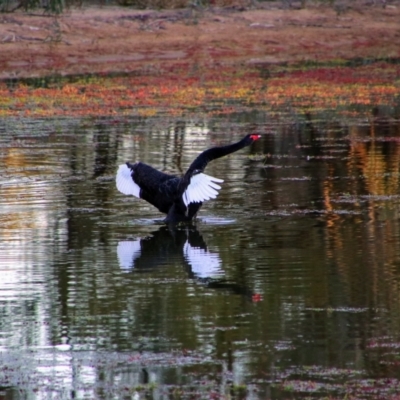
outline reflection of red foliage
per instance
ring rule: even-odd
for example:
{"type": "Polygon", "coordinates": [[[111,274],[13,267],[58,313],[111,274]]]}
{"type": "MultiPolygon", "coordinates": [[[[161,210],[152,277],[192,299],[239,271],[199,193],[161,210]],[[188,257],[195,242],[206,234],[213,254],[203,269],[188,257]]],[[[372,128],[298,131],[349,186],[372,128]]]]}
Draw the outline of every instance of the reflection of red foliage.
{"type": "Polygon", "coordinates": [[[256,293],[252,295],[252,302],[259,302],[263,300],[262,297],[262,295],[257,293],[256,293]]]}

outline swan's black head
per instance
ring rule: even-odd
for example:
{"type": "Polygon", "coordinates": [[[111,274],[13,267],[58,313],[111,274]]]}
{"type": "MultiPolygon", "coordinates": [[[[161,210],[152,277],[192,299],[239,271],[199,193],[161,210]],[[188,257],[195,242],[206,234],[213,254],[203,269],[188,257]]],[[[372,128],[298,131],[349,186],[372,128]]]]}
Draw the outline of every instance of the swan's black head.
{"type": "Polygon", "coordinates": [[[133,171],[136,169],[139,163],[137,162],[133,164],[129,162],[126,162],[126,164],[128,167],[129,168],[133,171]]]}
{"type": "Polygon", "coordinates": [[[255,134],[249,134],[245,136],[243,140],[246,146],[250,145],[257,140],[261,138],[261,135],[255,134]]]}

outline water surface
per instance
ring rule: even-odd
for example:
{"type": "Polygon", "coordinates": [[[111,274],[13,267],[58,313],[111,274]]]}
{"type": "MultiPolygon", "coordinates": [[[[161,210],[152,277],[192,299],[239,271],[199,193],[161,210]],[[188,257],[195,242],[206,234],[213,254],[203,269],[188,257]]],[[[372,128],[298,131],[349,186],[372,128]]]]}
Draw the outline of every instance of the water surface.
{"type": "Polygon", "coordinates": [[[255,399],[301,397],[344,398],[346,394],[367,398],[399,396],[399,273],[400,269],[399,182],[400,148],[399,122],[393,114],[383,113],[368,121],[333,122],[326,120],[287,122],[246,114],[207,120],[140,119],[115,120],[31,119],[1,121],[0,232],[0,383],[7,398],[118,398],[132,396],[158,399],[220,396],[255,399]],[[113,180],[119,163],[141,160],[165,172],[181,174],[199,152],[207,148],[236,141],[251,130],[264,136],[250,148],[209,164],[206,173],[225,180],[218,199],[204,204],[195,225],[170,229],[162,224],[163,215],[146,203],[118,193],[113,180]]]}

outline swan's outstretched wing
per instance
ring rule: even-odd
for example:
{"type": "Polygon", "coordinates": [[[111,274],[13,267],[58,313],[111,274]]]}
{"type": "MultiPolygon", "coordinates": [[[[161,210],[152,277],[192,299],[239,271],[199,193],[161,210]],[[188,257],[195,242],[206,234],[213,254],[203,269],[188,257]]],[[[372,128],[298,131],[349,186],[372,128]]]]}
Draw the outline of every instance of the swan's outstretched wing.
{"type": "Polygon", "coordinates": [[[190,182],[186,189],[183,193],[182,198],[185,205],[187,206],[191,203],[198,203],[215,198],[216,198],[219,193],[217,192],[222,188],[216,183],[222,183],[224,180],[207,175],[203,173],[199,173],[194,175],[190,178],[190,182]]]}
{"type": "Polygon", "coordinates": [[[140,199],[140,192],[141,188],[135,183],[132,176],[133,171],[125,164],[119,166],[116,177],[116,185],[118,190],[122,193],[126,195],[132,195],[140,199]]]}

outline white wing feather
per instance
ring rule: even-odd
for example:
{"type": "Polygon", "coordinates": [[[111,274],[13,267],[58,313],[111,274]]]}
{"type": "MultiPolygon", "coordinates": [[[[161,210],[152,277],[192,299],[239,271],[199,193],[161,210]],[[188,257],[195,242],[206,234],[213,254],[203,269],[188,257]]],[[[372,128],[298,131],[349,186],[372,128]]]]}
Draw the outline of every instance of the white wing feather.
{"type": "Polygon", "coordinates": [[[184,193],[182,197],[184,202],[187,207],[191,203],[197,203],[216,198],[219,193],[217,192],[222,188],[216,183],[222,183],[224,180],[207,175],[203,173],[199,173],[192,177],[190,183],[184,193]]]}
{"type": "Polygon", "coordinates": [[[140,187],[133,181],[132,174],[132,170],[126,165],[124,164],[119,166],[116,177],[116,185],[118,190],[122,193],[126,195],[132,195],[136,197],[140,198],[140,187]]]}

